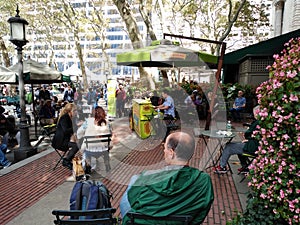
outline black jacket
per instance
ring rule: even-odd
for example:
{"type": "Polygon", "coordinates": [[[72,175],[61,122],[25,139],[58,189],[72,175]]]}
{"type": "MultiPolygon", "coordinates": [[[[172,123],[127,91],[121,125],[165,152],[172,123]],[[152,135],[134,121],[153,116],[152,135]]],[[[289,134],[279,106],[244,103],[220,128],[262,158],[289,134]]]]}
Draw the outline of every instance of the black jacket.
{"type": "Polygon", "coordinates": [[[52,140],[52,147],[56,149],[63,150],[65,151],[69,149],[68,144],[70,141],[70,139],[74,132],[73,130],[72,121],[68,113],[67,113],[60,117],[57,125],[56,132],[52,140]]]}
{"type": "Polygon", "coordinates": [[[74,93],[71,89],[69,93],[69,90],[66,90],[64,94],[63,100],[66,101],[73,102],[74,100],[74,93]]]}
{"type": "Polygon", "coordinates": [[[252,137],[253,132],[256,130],[257,130],[258,121],[256,120],[254,121],[253,121],[248,129],[244,134],[245,138],[248,140],[245,144],[243,149],[244,153],[254,154],[257,150],[259,145],[259,141],[256,138],[252,137]]]}

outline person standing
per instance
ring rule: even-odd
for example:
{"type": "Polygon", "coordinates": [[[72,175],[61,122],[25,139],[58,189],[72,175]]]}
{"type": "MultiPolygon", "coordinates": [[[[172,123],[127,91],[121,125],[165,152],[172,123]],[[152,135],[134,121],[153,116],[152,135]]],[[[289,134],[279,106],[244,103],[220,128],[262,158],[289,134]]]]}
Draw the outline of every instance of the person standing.
{"type": "Polygon", "coordinates": [[[94,106],[96,102],[97,98],[96,92],[92,89],[94,88],[89,88],[89,93],[88,91],[86,98],[87,96],[87,103],[88,105],[92,105],[94,106]]]}
{"type": "Polygon", "coordinates": [[[72,119],[73,120],[76,116],[76,105],[73,103],[67,103],[61,110],[57,125],[57,128],[54,136],[52,140],[52,147],[59,150],[64,151],[68,151],[67,156],[63,159],[62,164],[63,166],[68,168],[72,171],[72,160],[79,149],[76,142],[76,136],[74,132],[72,119]]]}
{"type": "Polygon", "coordinates": [[[74,101],[74,93],[70,85],[68,85],[68,87],[66,91],[65,90],[63,100],[68,102],[71,103],[74,101]]]}
{"type": "Polygon", "coordinates": [[[126,93],[122,84],[119,84],[119,88],[117,89],[115,94],[116,100],[116,109],[117,115],[119,118],[122,117],[124,110],[126,98],[126,93]]]}
{"type": "Polygon", "coordinates": [[[46,85],[42,85],[41,89],[40,90],[38,96],[39,94],[39,100],[42,101],[42,100],[45,101],[49,99],[50,99],[50,92],[46,89],[46,85]]]}
{"type": "Polygon", "coordinates": [[[238,95],[234,102],[232,109],[231,107],[230,110],[231,114],[234,121],[239,121],[239,122],[241,121],[240,112],[245,109],[246,105],[246,98],[242,96],[244,95],[243,91],[239,90],[241,91],[238,91],[238,95]]]}
{"type": "MultiPolygon", "coordinates": [[[[135,212],[152,216],[185,215],[191,215],[193,218],[190,224],[201,224],[207,215],[213,202],[214,198],[213,188],[210,176],[206,173],[195,168],[189,167],[189,162],[194,153],[195,147],[195,141],[193,137],[187,133],[183,132],[174,132],[168,136],[164,148],[164,158],[167,165],[163,168],[156,170],[145,171],[132,177],[127,189],[123,195],[120,203],[120,207],[122,218],[122,224],[126,224],[129,219],[126,215],[129,212],[135,212]]],[[[138,224],[150,224],[143,220],[139,220],[138,224]]]]}

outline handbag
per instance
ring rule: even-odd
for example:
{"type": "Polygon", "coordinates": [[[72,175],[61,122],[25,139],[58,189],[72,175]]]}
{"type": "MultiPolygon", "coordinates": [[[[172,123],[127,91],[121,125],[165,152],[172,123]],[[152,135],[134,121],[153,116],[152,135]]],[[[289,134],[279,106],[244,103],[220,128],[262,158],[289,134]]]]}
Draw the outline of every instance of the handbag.
{"type": "Polygon", "coordinates": [[[77,157],[74,157],[72,161],[73,167],[73,172],[72,170],[73,176],[74,177],[76,181],[85,180],[86,180],[85,172],[83,168],[82,163],[80,158],[76,156],[77,157]]]}

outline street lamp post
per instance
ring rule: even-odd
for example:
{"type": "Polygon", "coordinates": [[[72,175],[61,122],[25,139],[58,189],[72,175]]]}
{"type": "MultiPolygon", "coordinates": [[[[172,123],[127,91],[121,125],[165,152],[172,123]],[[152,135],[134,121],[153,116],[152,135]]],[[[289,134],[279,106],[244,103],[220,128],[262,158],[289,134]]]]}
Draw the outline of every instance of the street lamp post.
{"type": "Polygon", "coordinates": [[[17,5],[16,13],[17,12],[16,16],[8,18],[8,23],[10,23],[10,41],[16,46],[18,58],[18,64],[19,86],[19,91],[20,101],[21,115],[19,129],[20,127],[20,142],[19,151],[15,151],[15,160],[18,161],[23,159],[36,153],[36,149],[34,150],[30,143],[29,136],[29,125],[27,124],[26,113],[25,98],[24,89],[23,66],[22,54],[23,46],[28,42],[26,39],[26,27],[29,23],[27,21],[19,16],[19,9],[17,5]]]}

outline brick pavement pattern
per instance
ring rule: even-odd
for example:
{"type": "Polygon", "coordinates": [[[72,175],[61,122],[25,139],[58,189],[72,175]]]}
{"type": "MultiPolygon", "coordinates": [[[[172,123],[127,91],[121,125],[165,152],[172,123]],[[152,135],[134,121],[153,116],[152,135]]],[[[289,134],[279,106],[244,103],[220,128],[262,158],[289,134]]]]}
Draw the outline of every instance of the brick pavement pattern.
{"type": "MultiPolygon", "coordinates": [[[[0,217],[1,224],[5,224],[34,204],[65,181],[71,175],[70,171],[60,166],[54,171],[52,170],[58,159],[57,153],[53,152],[47,155],[13,171],[0,177],[0,198],[1,202],[0,209],[1,212],[0,217]]],[[[116,216],[120,216],[119,203],[122,196],[132,175],[136,174],[144,170],[160,168],[164,165],[163,154],[163,146],[159,144],[152,148],[145,148],[145,146],[153,146],[153,140],[149,139],[144,141],[134,149],[102,180],[112,192],[114,197],[112,203],[113,207],[117,208],[116,216]]],[[[231,174],[227,174],[220,176],[215,175],[211,170],[206,171],[211,175],[212,181],[214,188],[215,199],[211,209],[203,225],[227,224],[225,223],[235,215],[236,211],[242,211],[241,205],[238,196],[231,174]]],[[[197,140],[197,149],[190,163],[191,166],[198,167],[199,161],[203,156],[203,140],[197,140]]]]}
{"type": "Polygon", "coordinates": [[[0,202],[1,200],[0,208],[1,212],[0,217],[1,224],[5,224],[41,199],[45,195],[53,190],[58,186],[65,182],[66,178],[71,175],[70,171],[62,167],[58,167],[54,172],[53,169],[58,159],[58,155],[54,152],[49,154],[15,170],[11,172],[0,177],[0,202]]]}

